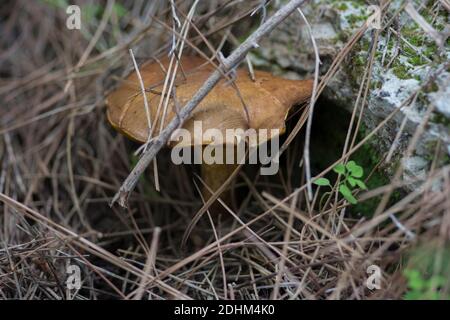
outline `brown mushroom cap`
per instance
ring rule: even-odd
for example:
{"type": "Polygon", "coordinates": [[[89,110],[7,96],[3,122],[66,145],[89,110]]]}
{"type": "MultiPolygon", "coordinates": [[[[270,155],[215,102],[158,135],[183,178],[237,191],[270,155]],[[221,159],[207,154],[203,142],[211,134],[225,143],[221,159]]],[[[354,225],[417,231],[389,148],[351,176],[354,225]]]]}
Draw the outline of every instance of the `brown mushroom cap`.
{"type": "MultiPolygon", "coordinates": [[[[239,90],[239,93],[226,79],[222,79],[194,110],[182,127],[193,133],[193,127],[194,121],[202,121],[203,131],[212,128],[220,129],[225,136],[225,129],[279,129],[281,135],[285,130],[285,120],[290,109],[293,105],[302,103],[310,98],[313,84],[312,80],[290,80],[274,76],[267,72],[255,71],[256,81],[251,80],[246,69],[238,69],[236,76],[235,83],[239,90]]],[[[136,73],[132,72],[126,79],[121,86],[108,95],[106,102],[108,120],[114,128],[132,139],[142,143],[147,141],[149,131],[143,96],[136,73]]],[[[175,82],[176,104],[180,109],[190,100],[214,69],[206,60],[198,57],[187,56],[182,58],[181,65],[183,72],[179,72],[175,82]]],[[[165,77],[165,73],[158,62],[150,62],[139,68],[144,82],[152,120],[156,127],[154,132],[158,135],[162,110],[156,124],[155,119],[165,77]]],[[[164,128],[175,115],[175,107],[173,98],[171,98],[164,123],[164,128]]],[[[166,71],[170,61],[166,58],[160,61],[166,71]]],[[[209,144],[209,140],[202,143],[209,144]]]]}

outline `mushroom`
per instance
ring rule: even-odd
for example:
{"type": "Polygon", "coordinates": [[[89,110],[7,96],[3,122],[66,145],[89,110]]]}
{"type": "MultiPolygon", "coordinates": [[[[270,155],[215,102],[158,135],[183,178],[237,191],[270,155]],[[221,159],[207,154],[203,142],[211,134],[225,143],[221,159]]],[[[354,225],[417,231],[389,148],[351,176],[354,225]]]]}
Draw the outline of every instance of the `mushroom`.
{"type": "MultiPolygon", "coordinates": [[[[195,121],[201,121],[203,130],[212,129],[218,129],[225,138],[227,129],[256,129],[278,129],[280,134],[285,133],[285,121],[291,106],[305,102],[310,98],[313,84],[312,80],[290,80],[274,76],[267,72],[261,71],[255,71],[255,80],[251,79],[245,69],[237,69],[233,86],[227,79],[222,79],[199,104],[182,127],[194,136],[192,145],[198,144],[205,145],[211,144],[211,139],[195,136],[194,128],[195,121]]],[[[176,99],[171,98],[167,111],[157,110],[160,103],[161,93],[169,62],[167,58],[157,62],[149,62],[140,67],[140,73],[144,82],[149,109],[154,128],[154,135],[158,134],[161,123],[162,114],[166,113],[164,119],[163,128],[176,114],[176,108],[184,106],[201,86],[214,69],[212,65],[200,57],[185,56],[180,60],[181,70],[176,77],[174,94],[176,99]]],[[[108,120],[115,129],[133,140],[142,143],[146,143],[149,133],[147,115],[144,106],[144,100],[137,75],[133,72],[119,87],[108,95],[106,101],[108,120]]],[[[201,163],[201,174],[203,181],[212,191],[216,191],[225,181],[237,166],[233,164],[211,164],[201,163]]],[[[206,200],[210,198],[211,193],[204,187],[201,192],[206,200]]],[[[220,196],[226,201],[230,199],[229,192],[220,196]]],[[[176,146],[185,146],[189,144],[184,141],[176,146]]],[[[169,147],[174,147],[174,143],[170,143],[169,147]]],[[[266,139],[274,138],[270,136],[266,139]]]]}

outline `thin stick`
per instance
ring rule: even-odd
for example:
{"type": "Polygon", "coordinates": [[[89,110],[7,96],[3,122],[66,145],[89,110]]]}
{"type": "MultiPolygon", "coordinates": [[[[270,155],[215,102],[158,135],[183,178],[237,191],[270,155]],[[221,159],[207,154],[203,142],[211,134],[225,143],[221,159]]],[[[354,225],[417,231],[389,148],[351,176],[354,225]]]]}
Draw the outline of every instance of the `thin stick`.
{"type": "MultiPolygon", "coordinates": [[[[25,216],[36,221],[63,238],[69,240],[84,250],[89,252],[106,261],[133,274],[133,275],[141,277],[145,275],[142,270],[123,260],[118,258],[113,254],[76,233],[46,217],[38,212],[20,203],[3,193],[0,193],[0,201],[14,208],[25,216]]],[[[190,299],[188,296],[155,277],[148,274],[145,276],[151,281],[157,284],[159,288],[170,294],[177,299],[190,299]]]]}
{"type": "Polygon", "coordinates": [[[440,47],[442,51],[444,47],[444,40],[442,36],[420,15],[414,7],[411,2],[408,2],[406,6],[405,5],[405,10],[410,16],[428,35],[433,38],[433,39],[439,47],[440,47]]]}
{"type": "Polygon", "coordinates": [[[121,206],[126,207],[129,195],[134,188],[144,170],[169,139],[171,135],[190,115],[193,110],[213,88],[217,84],[221,78],[223,72],[225,74],[236,66],[242,61],[250,50],[258,46],[258,42],[288,16],[299,6],[305,1],[303,0],[292,0],[281,8],[244,41],[239,47],[235,49],[231,55],[225,59],[219,69],[214,71],[192,98],[181,110],[178,117],[174,117],[167,126],[153,142],[150,148],[146,151],[130,174],[123,183],[119,190],[112,199],[111,206],[118,201],[121,206]]]}
{"type": "Polygon", "coordinates": [[[149,132],[150,135],[152,125],[151,118],[150,110],[146,93],[145,86],[134,55],[132,50],[130,47],[129,52],[133,62],[136,73],[137,76],[140,84],[141,90],[142,96],[143,94],[144,105],[146,113],[147,120],[149,132]]]}
{"type": "Polygon", "coordinates": [[[156,252],[158,247],[159,237],[161,231],[161,227],[156,227],[153,234],[151,246],[150,251],[148,254],[144,269],[144,274],[142,275],[140,284],[134,296],[133,300],[141,300],[143,295],[145,291],[146,276],[149,275],[153,275],[153,271],[155,264],[156,256],[156,252]]]}
{"type": "MultiPolygon", "coordinates": [[[[223,289],[224,293],[223,295],[226,300],[228,298],[227,285],[227,279],[225,269],[225,265],[223,257],[222,249],[221,245],[219,241],[219,237],[209,210],[207,210],[207,214],[210,222],[217,246],[221,268],[223,276],[223,289]]],[[[204,198],[198,185],[194,179],[195,188],[196,186],[197,191],[200,195],[202,202],[205,203],[204,198]]]]}
{"type": "MultiPolygon", "coordinates": [[[[134,66],[140,85],[144,101],[144,105],[146,113],[149,133],[148,140],[152,139],[151,138],[151,131],[152,133],[151,126],[152,128],[151,115],[147,97],[144,83],[132,50],[131,47],[129,50],[134,66]]],[[[160,191],[159,180],[157,165],[157,163],[156,158],[153,162],[154,168],[154,172],[155,188],[158,192],[160,191]]]]}
{"type": "Polygon", "coordinates": [[[307,184],[307,192],[309,201],[312,201],[313,197],[311,182],[310,156],[310,139],[312,127],[312,121],[317,92],[318,80],[319,76],[320,58],[319,52],[312,31],[311,27],[309,23],[301,10],[298,7],[297,10],[302,18],[304,20],[308,30],[314,50],[315,56],[315,74],[312,94],[309,109],[309,114],[307,122],[305,141],[304,148],[304,154],[305,168],[307,184]]]}

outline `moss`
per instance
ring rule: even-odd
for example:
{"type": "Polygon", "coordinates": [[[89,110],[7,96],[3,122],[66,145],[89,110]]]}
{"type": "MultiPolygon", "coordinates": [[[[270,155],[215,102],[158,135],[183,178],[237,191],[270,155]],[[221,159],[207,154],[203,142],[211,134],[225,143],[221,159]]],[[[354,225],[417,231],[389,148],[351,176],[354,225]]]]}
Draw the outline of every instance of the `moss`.
{"type": "Polygon", "coordinates": [[[363,76],[364,72],[364,68],[366,64],[365,57],[362,56],[362,54],[355,54],[351,56],[351,63],[343,65],[346,70],[346,71],[350,76],[350,80],[353,87],[357,87],[359,82],[359,79],[363,76]]]}
{"type": "Polygon", "coordinates": [[[439,87],[437,83],[435,82],[437,81],[431,81],[431,82],[427,84],[424,88],[424,92],[429,93],[437,92],[439,89],[439,87]]]}
{"type": "Polygon", "coordinates": [[[393,37],[390,37],[388,42],[387,45],[387,49],[390,51],[392,51],[394,47],[395,41],[393,37]]]}
{"type": "Polygon", "coordinates": [[[414,56],[407,59],[408,63],[412,64],[410,65],[418,66],[423,65],[427,63],[423,58],[422,56],[418,55],[414,55],[414,56]]]}
{"type": "Polygon", "coordinates": [[[372,81],[371,82],[370,87],[372,90],[381,89],[383,84],[382,81],[376,80],[372,81]]]}
{"type": "Polygon", "coordinates": [[[340,3],[337,3],[333,4],[333,7],[341,11],[345,11],[349,9],[348,5],[344,2],[340,3]]]}
{"type": "Polygon", "coordinates": [[[357,65],[355,66],[364,66],[365,64],[365,62],[363,56],[359,55],[355,55],[353,58],[353,63],[357,65]]]}
{"type": "Polygon", "coordinates": [[[449,154],[445,154],[443,158],[443,164],[444,166],[449,165],[450,165],[450,156],[449,154]]]}
{"type": "MultiPolygon", "coordinates": [[[[366,5],[366,4],[365,0],[334,0],[332,6],[342,11],[348,10],[351,5],[354,8],[361,8],[366,5]]],[[[328,4],[331,2],[326,0],[324,2],[324,3],[328,4]]]]}
{"type": "Polygon", "coordinates": [[[414,34],[412,35],[410,35],[407,40],[408,40],[409,43],[415,46],[420,46],[422,45],[424,40],[423,37],[424,36],[414,34]]]}
{"type": "Polygon", "coordinates": [[[369,51],[371,46],[371,42],[365,38],[362,38],[361,43],[361,49],[366,52],[368,52],[369,51]]]}
{"type": "MultiPolygon", "coordinates": [[[[415,22],[404,27],[401,31],[402,36],[413,46],[417,47],[417,50],[415,50],[406,44],[407,43],[402,42],[402,51],[414,57],[421,56],[416,53],[418,49],[423,55],[432,60],[436,59],[436,54],[438,51],[438,47],[434,41],[428,37],[426,35],[422,29],[418,27],[418,26],[415,22]]],[[[417,57],[414,62],[422,63],[417,57]]]]}
{"type": "Polygon", "coordinates": [[[423,54],[429,58],[431,59],[435,56],[438,51],[438,47],[437,46],[434,42],[432,43],[427,42],[426,44],[426,48],[423,50],[423,54]]]}
{"type": "Polygon", "coordinates": [[[426,150],[425,154],[420,155],[422,158],[429,162],[431,162],[434,160],[434,156],[436,149],[437,143],[439,143],[435,140],[430,140],[432,141],[427,141],[424,145],[425,150],[426,150]]]}
{"type": "Polygon", "coordinates": [[[420,91],[417,96],[417,101],[419,102],[417,106],[419,110],[420,110],[424,111],[430,103],[428,96],[425,92],[421,91],[420,91]]]}
{"type": "MultiPolygon", "coordinates": [[[[417,47],[417,51],[419,51],[423,57],[424,56],[430,60],[439,63],[446,62],[447,56],[440,51],[438,46],[434,40],[426,34],[425,34],[423,30],[418,29],[414,31],[408,32],[406,35],[402,34],[410,43],[417,47]]],[[[446,47],[447,45],[447,53],[448,51],[448,47],[450,44],[450,39],[448,37],[446,47]]],[[[417,52],[414,53],[417,54],[417,52]]]]}
{"type": "Polygon", "coordinates": [[[375,55],[374,55],[376,59],[381,60],[381,59],[383,55],[384,54],[380,51],[378,49],[375,53],[375,55]]]}
{"type": "Polygon", "coordinates": [[[358,8],[365,7],[367,5],[365,0],[350,0],[352,1],[347,1],[349,2],[354,6],[352,7],[358,8]]]}
{"type": "Polygon", "coordinates": [[[436,112],[438,113],[433,114],[432,121],[433,122],[437,124],[440,124],[450,129],[450,119],[444,115],[440,113],[436,112]]]}
{"type": "Polygon", "coordinates": [[[445,28],[445,24],[441,23],[437,23],[435,26],[435,29],[440,32],[444,30],[445,28]]]}
{"type": "Polygon", "coordinates": [[[412,55],[416,55],[416,50],[415,50],[409,46],[407,45],[403,45],[402,48],[402,53],[403,53],[410,56],[412,55]]]}
{"type": "Polygon", "coordinates": [[[401,50],[408,56],[409,56],[407,60],[408,63],[414,66],[418,66],[426,64],[427,62],[424,58],[422,54],[418,54],[416,50],[410,47],[405,45],[403,49],[401,50]]]}
{"type": "Polygon", "coordinates": [[[347,73],[351,75],[351,79],[352,83],[355,87],[359,86],[359,80],[364,73],[364,70],[367,64],[367,52],[369,51],[370,43],[367,39],[362,39],[355,45],[354,49],[351,54],[351,64],[345,64],[343,68],[346,68],[347,73]]]}
{"type": "Polygon", "coordinates": [[[364,22],[366,21],[368,17],[367,15],[362,15],[350,14],[346,16],[347,21],[353,26],[359,26],[364,22]]]}
{"type": "Polygon", "coordinates": [[[339,32],[336,37],[336,40],[346,43],[344,42],[347,42],[351,35],[351,34],[348,30],[344,30],[340,32],[339,32]]]}
{"type": "Polygon", "coordinates": [[[410,37],[416,35],[421,30],[419,26],[414,22],[404,26],[401,30],[402,35],[405,36],[410,37]]]}
{"type": "MultiPolygon", "coordinates": [[[[431,163],[434,161],[436,162],[436,166],[439,167],[445,166],[449,164],[450,162],[450,158],[449,154],[448,154],[445,149],[447,149],[441,145],[439,151],[438,149],[437,157],[435,157],[436,152],[436,148],[438,145],[439,141],[437,140],[430,140],[432,141],[427,141],[424,145],[424,147],[426,151],[424,155],[421,155],[424,159],[431,163]]],[[[450,119],[444,117],[445,119],[443,124],[450,128],[450,119]]],[[[439,114],[434,114],[433,116],[441,117],[443,116],[439,114]]]]}
{"type": "Polygon", "coordinates": [[[410,79],[412,78],[409,72],[410,68],[401,63],[397,61],[394,65],[392,69],[393,73],[400,79],[407,80],[405,79],[410,79]]]}

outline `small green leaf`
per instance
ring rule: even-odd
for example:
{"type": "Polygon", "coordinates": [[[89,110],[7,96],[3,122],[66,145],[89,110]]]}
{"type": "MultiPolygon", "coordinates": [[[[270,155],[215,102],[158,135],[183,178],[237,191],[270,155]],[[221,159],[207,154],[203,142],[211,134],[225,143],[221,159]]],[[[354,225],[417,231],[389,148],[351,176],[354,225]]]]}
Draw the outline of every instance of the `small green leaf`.
{"type": "Polygon", "coordinates": [[[116,3],[113,5],[113,9],[116,15],[120,18],[122,18],[124,16],[128,13],[127,9],[122,5],[118,3],[116,3]]]}
{"type": "Polygon", "coordinates": [[[355,163],[354,161],[349,161],[346,166],[347,170],[350,172],[353,177],[357,178],[361,178],[363,175],[363,168],[355,163]]]}
{"type": "Polygon", "coordinates": [[[346,164],[346,168],[349,170],[350,170],[356,166],[356,162],[352,160],[350,161],[346,164]]]}
{"type": "Polygon", "coordinates": [[[361,189],[366,190],[368,189],[364,182],[358,179],[354,179],[355,182],[361,189]]]}
{"type": "Polygon", "coordinates": [[[336,173],[341,174],[345,174],[345,166],[342,164],[337,164],[333,169],[336,173]]]}
{"type": "Polygon", "coordinates": [[[425,289],[425,283],[419,271],[414,269],[412,270],[405,269],[404,272],[405,277],[408,278],[408,285],[410,289],[415,290],[420,290],[418,291],[425,289]]]}
{"type": "Polygon", "coordinates": [[[347,179],[347,180],[351,186],[351,187],[355,187],[356,183],[356,180],[358,180],[352,177],[350,175],[347,179]]]}
{"type": "Polygon", "coordinates": [[[362,167],[358,166],[358,167],[354,169],[351,173],[352,176],[356,178],[360,178],[363,177],[364,172],[362,167]]]}
{"type": "Polygon", "coordinates": [[[342,195],[343,195],[346,200],[352,204],[356,204],[357,202],[356,198],[354,198],[352,194],[350,189],[344,184],[342,184],[339,186],[339,190],[342,195]]]}
{"type": "Polygon", "coordinates": [[[313,183],[319,186],[331,186],[330,181],[326,178],[319,178],[315,180],[314,179],[313,183]]]}
{"type": "Polygon", "coordinates": [[[346,196],[351,195],[351,191],[345,184],[341,184],[339,187],[339,191],[343,194],[342,195],[346,196]]]}

